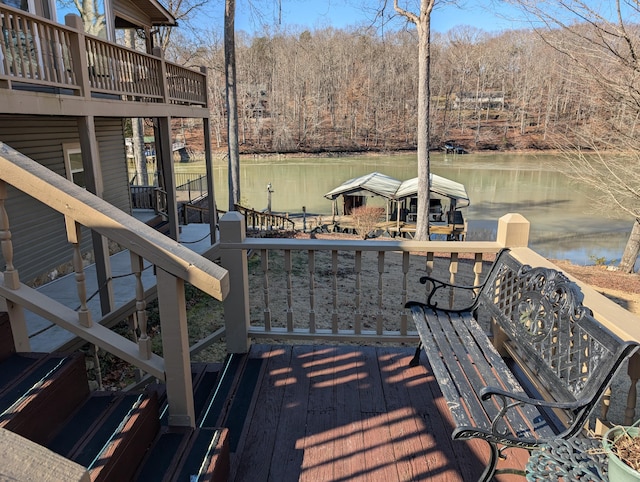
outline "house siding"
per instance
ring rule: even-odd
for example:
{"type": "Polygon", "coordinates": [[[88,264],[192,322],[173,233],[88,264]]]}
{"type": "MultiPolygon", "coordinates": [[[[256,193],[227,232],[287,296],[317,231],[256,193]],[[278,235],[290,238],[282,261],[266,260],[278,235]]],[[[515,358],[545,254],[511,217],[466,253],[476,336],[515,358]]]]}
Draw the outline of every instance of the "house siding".
{"type": "Polygon", "coordinates": [[[128,184],[128,173],[126,159],[126,150],[124,138],[124,120],[117,118],[98,118],[95,122],[101,161],[104,191],[103,198],[108,202],[131,215],[130,199],[128,184]]]}
{"type": "MultiPolygon", "coordinates": [[[[28,283],[36,279],[46,278],[56,268],[71,261],[72,251],[66,236],[66,231],[62,215],[36,200],[16,190],[9,185],[6,205],[14,252],[14,264],[20,275],[21,280],[28,283]]],[[[78,124],[75,118],[40,116],[0,116],[0,141],[29,157],[62,176],[66,177],[63,149],[63,144],[79,144],[78,124]]],[[[105,185],[104,198],[126,212],[130,212],[128,190],[124,138],[121,119],[96,119],[96,129],[105,185]]],[[[91,237],[88,230],[83,229],[82,238],[83,251],[91,250],[91,237]]],[[[0,253],[0,267],[5,264],[0,253]]]]}

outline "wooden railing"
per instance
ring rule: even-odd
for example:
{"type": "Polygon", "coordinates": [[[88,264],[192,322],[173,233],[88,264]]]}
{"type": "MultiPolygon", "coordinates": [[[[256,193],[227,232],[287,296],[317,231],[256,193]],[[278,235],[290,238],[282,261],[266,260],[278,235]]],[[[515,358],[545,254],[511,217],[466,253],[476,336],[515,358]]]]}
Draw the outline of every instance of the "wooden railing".
{"type": "Polygon", "coordinates": [[[71,15],[66,16],[67,27],[20,10],[0,4],[0,23],[2,30],[0,41],[0,87],[13,88],[14,84],[32,84],[55,89],[54,93],[91,97],[97,94],[114,96],[121,100],[170,103],[207,106],[206,72],[198,72],[164,61],[158,51],[151,55],[139,52],[84,33],[79,16],[71,15]]]}
{"type": "MultiPolygon", "coordinates": [[[[299,339],[360,342],[417,343],[417,337],[404,306],[407,300],[425,300],[426,287],[417,283],[420,277],[432,273],[453,283],[468,285],[479,284],[498,250],[510,246],[513,254],[526,264],[554,267],[550,262],[528,248],[529,223],[521,215],[509,215],[499,219],[498,236],[494,242],[377,240],[368,241],[313,239],[303,240],[246,238],[243,216],[236,212],[229,212],[220,219],[220,253],[222,264],[230,273],[231,292],[225,302],[226,336],[229,349],[241,350],[247,343],[248,337],[287,340],[299,339]],[[247,253],[253,253],[253,258],[247,260],[247,253]]],[[[640,341],[640,322],[638,318],[577,280],[584,294],[584,304],[594,310],[595,318],[625,339],[640,341]]],[[[634,356],[629,364],[628,374],[631,381],[625,407],[625,419],[627,423],[635,419],[636,385],[640,377],[640,357],[634,356]]],[[[437,301],[443,306],[453,302],[452,292],[437,301]]],[[[606,400],[599,415],[606,421],[609,400],[606,400]]],[[[490,319],[480,319],[488,332],[491,328],[490,319]]]]}
{"type": "MultiPolygon", "coordinates": [[[[26,326],[25,309],[36,314],[83,339],[132,364],[166,383],[171,424],[193,426],[195,422],[191,378],[184,283],[187,282],[219,300],[223,300],[229,291],[228,273],[222,268],[112,206],[108,203],[0,142],[0,243],[6,268],[0,275],[0,305],[6,305],[17,351],[30,352],[30,342],[26,326]],[[14,262],[9,216],[5,206],[7,195],[7,184],[63,214],[75,273],[79,308],[75,310],[21,283],[14,262]],[[136,344],[102,325],[102,321],[111,318],[111,313],[103,313],[102,320],[93,320],[89,309],[85,276],[80,248],[82,231],[81,225],[130,251],[131,272],[135,278],[135,288],[133,310],[139,333],[136,344]],[[164,357],[152,353],[150,337],[147,332],[145,290],[142,274],[146,266],[154,266],[158,297],[164,357]]],[[[129,315],[112,307],[112,312],[125,319],[129,315]]]]}
{"type": "Polygon", "coordinates": [[[150,186],[130,185],[131,208],[136,209],[152,209],[157,213],[166,213],[166,192],[159,188],[154,186],[150,186]]]}
{"type": "Polygon", "coordinates": [[[236,204],[235,209],[244,216],[246,229],[261,230],[271,230],[275,229],[280,230],[286,230],[295,231],[295,222],[287,217],[285,216],[274,214],[268,212],[258,211],[236,204]]]}
{"type": "Polygon", "coordinates": [[[0,79],[10,82],[14,80],[22,82],[71,89],[76,95],[80,89],[80,85],[76,76],[78,67],[75,63],[70,48],[74,40],[75,32],[57,24],[35,16],[23,11],[0,4],[0,22],[1,26],[0,51],[0,79]]]}
{"type": "Polygon", "coordinates": [[[143,98],[146,101],[157,102],[163,99],[161,59],[132,50],[127,49],[99,38],[85,35],[85,46],[87,55],[90,86],[93,92],[143,98]]]}

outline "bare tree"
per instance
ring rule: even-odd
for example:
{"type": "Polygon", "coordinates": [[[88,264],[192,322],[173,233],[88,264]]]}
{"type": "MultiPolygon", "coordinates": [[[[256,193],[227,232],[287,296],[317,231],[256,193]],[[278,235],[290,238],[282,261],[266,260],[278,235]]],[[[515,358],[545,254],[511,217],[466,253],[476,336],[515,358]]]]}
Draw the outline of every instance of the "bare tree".
{"type": "Polygon", "coordinates": [[[634,1],[616,0],[610,3],[594,4],[585,0],[547,2],[543,5],[525,0],[518,0],[525,10],[546,28],[537,28],[542,38],[570,60],[570,68],[581,73],[581,90],[585,99],[595,99],[589,109],[581,109],[575,138],[594,152],[587,155],[577,145],[574,153],[569,156],[573,161],[572,175],[584,182],[608,202],[604,205],[629,213],[634,219],[632,230],[624,251],[619,267],[623,272],[632,272],[640,250],[640,175],[636,173],[640,158],[640,142],[636,134],[637,121],[640,115],[640,36],[637,27],[640,16],[640,4],[634,1]]]}
{"type": "Polygon", "coordinates": [[[397,13],[405,18],[410,22],[415,24],[418,34],[418,111],[417,134],[418,182],[418,208],[415,240],[429,240],[429,233],[428,213],[430,198],[430,123],[429,119],[430,113],[430,44],[431,14],[436,0],[420,0],[420,12],[416,14],[401,7],[398,0],[394,0],[394,8],[397,13]]]}
{"type": "Polygon", "coordinates": [[[224,33],[225,71],[227,117],[228,123],[228,168],[229,190],[229,211],[235,210],[235,204],[238,204],[240,200],[240,168],[239,153],[238,130],[238,118],[236,72],[235,37],[235,0],[225,0],[224,33]]]}
{"type": "MultiPolygon", "coordinates": [[[[167,3],[167,9],[175,18],[180,25],[180,30],[183,32],[188,29],[193,34],[197,29],[193,21],[196,16],[202,13],[208,2],[207,0],[169,0],[167,3]]],[[[158,28],[157,38],[159,46],[165,52],[169,47],[174,29],[174,27],[168,26],[158,28]]],[[[191,35],[193,37],[198,37],[198,35],[191,35]]]]}

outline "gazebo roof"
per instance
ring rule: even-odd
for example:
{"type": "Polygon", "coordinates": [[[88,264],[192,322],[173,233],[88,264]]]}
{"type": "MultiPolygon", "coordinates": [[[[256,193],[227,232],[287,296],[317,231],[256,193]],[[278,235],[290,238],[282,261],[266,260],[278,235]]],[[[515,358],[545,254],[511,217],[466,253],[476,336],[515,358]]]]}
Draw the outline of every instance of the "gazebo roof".
{"type": "Polygon", "coordinates": [[[396,192],[401,185],[401,181],[395,179],[377,172],[374,172],[369,174],[348,180],[328,193],[323,196],[332,200],[342,195],[360,195],[368,193],[381,196],[392,200],[396,192]]]}
{"type": "MultiPolygon", "coordinates": [[[[397,201],[417,195],[418,177],[403,182],[386,175],[376,172],[348,180],[323,196],[332,200],[342,195],[350,196],[371,194],[381,196],[387,199],[397,201]]],[[[465,188],[463,184],[451,180],[431,173],[430,177],[431,183],[430,192],[456,200],[456,207],[460,208],[468,206],[470,201],[465,188]]]]}

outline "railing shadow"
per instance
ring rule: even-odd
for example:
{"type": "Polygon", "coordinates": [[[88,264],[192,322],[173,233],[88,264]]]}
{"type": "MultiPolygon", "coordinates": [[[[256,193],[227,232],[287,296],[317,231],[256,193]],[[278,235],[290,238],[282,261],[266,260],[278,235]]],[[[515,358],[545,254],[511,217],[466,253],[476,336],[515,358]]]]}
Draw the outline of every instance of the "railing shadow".
{"type": "Polygon", "coordinates": [[[370,480],[477,480],[485,464],[486,451],[481,442],[451,441],[452,424],[437,384],[426,364],[411,368],[407,366],[413,354],[412,347],[312,346],[259,346],[252,347],[251,356],[261,357],[266,363],[264,375],[255,395],[255,408],[250,422],[245,423],[247,432],[236,456],[235,480],[321,480],[325,481],[370,480]]]}

